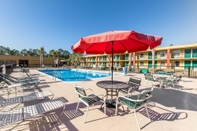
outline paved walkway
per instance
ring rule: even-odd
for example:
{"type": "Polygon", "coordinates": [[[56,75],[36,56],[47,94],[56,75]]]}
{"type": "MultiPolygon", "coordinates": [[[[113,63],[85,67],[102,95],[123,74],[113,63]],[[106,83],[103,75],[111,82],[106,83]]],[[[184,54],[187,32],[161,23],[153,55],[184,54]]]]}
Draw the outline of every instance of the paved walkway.
{"type": "MultiPolygon", "coordinates": [[[[26,129],[28,130],[30,128],[31,131],[44,131],[42,130],[51,131],[92,131],[138,131],[137,125],[132,110],[123,112],[119,108],[119,115],[114,117],[115,109],[107,109],[107,115],[105,115],[103,110],[100,109],[100,105],[99,103],[93,107],[91,107],[87,118],[87,122],[83,125],[83,120],[85,116],[86,107],[81,103],[78,111],[75,111],[76,106],[78,101],[78,97],[76,93],[74,88],[73,83],[67,83],[60,81],[55,81],[50,77],[46,75],[41,74],[39,78],[42,83],[39,86],[41,90],[49,90],[55,94],[54,99],[58,97],[65,97],[68,101],[66,108],[62,116],[60,114],[62,109],[55,110],[56,114],[51,115],[51,117],[45,116],[39,120],[30,123],[26,129]],[[47,123],[52,120],[57,118],[57,122],[53,124],[47,123]]],[[[170,88],[164,89],[154,88],[151,100],[148,107],[152,121],[150,122],[146,116],[143,108],[139,110],[137,114],[140,125],[143,131],[196,131],[197,129],[196,123],[197,113],[197,79],[182,78],[184,79],[179,83],[183,87],[182,91],[170,88]]],[[[102,80],[100,79],[95,80],[80,82],[75,84],[82,86],[85,88],[91,88],[95,94],[105,94],[105,90],[102,89],[96,86],[96,82],[102,80]]],[[[134,76],[142,78],[142,86],[139,88],[142,90],[146,88],[150,88],[147,82],[145,87],[144,84],[144,78],[143,74],[136,74],[132,73],[125,76],[117,76],[113,79],[126,82],[130,76],[134,76]]],[[[12,75],[17,77],[21,76],[19,72],[13,72],[12,75]]],[[[30,70],[31,74],[39,74],[36,70],[30,70]]],[[[30,103],[25,103],[25,107],[27,105],[33,104],[41,101],[37,101],[30,103]]],[[[105,78],[106,80],[110,80],[110,78],[105,78]]]]}

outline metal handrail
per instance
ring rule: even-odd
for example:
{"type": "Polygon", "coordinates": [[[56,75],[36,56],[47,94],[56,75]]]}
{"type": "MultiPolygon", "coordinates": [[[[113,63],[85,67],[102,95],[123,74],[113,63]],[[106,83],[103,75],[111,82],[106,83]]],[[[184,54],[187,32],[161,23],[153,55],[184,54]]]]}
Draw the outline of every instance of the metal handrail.
{"type": "Polygon", "coordinates": [[[56,82],[56,77],[57,79],[59,75],[59,78],[63,79],[62,78],[62,74],[61,73],[57,71],[53,71],[53,75],[52,76],[54,77],[52,77],[56,82]]]}

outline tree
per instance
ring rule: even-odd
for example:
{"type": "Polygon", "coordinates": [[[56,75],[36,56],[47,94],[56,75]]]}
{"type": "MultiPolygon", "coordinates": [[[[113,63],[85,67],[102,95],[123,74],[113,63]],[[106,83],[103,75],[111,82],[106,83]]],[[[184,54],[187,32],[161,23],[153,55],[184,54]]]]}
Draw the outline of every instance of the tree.
{"type": "Polygon", "coordinates": [[[14,49],[12,50],[10,50],[10,55],[14,55],[19,56],[20,54],[20,52],[18,50],[14,49]]]}
{"type": "Polygon", "coordinates": [[[39,56],[39,50],[37,49],[33,49],[33,56],[39,56]]]}
{"type": "Polygon", "coordinates": [[[55,50],[50,50],[48,56],[49,57],[55,57],[53,55],[54,51],[55,50]]]}
{"type": "Polygon", "coordinates": [[[23,56],[27,56],[27,51],[28,50],[24,49],[22,51],[21,49],[20,55],[23,56]]]}
{"type": "Polygon", "coordinates": [[[62,49],[59,49],[55,51],[54,50],[53,54],[56,59],[58,63],[57,66],[59,66],[60,56],[61,58],[62,49]]]}
{"type": "Polygon", "coordinates": [[[26,53],[27,53],[27,56],[33,56],[33,51],[30,47],[29,51],[28,49],[26,53]]]}
{"type": "Polygon", "coordinates": [[[62,58],[68,59],[69,58],[71,54],[66,50],[63,50],[62,53],[62,58]]]}
{"type": "Polygon", "coordinates": [[[41,46],[39,51],[40,59],[40,65],[42,68],[43,63],[43,59],[44,51],[44,45],[42,48],[41,46]]]}
{"type": "Polygon", "coordinates": [[[82,61],[85,62],[85,60],[82,54],[76,53],[72,53],[69,58],[68,60],[72,65],[76,66],[80,65],[80,61],[81,63],[82,61]]]}
{"type": "Polygon", "coordinates": [[[10,48],[9,47],[5,47],[4,51],[5,49],[5,54],[8,55],[10,55],[10,48]]]}
{"type": "Polygon", "coordinates": [[[1,46],[0,47],[0,55],[5,55],[5,47],[1,46]]]}

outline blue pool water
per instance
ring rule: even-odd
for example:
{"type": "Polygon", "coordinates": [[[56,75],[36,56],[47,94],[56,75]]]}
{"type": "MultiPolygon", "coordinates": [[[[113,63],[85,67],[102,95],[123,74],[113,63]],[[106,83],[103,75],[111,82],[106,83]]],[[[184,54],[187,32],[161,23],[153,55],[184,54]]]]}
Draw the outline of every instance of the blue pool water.
{"type": "MultiPolygon", "coordinates": [[[[54,73],[60,74],[62,75],[57,75],[57,78],[67,82],[83,81],[84,81],[92,79],[101,78],[110,77],[111,75],[111,73],[103,72],[98,72],[85,70],[69,69],[65,69],[51,70],[47,69],[49,70],[37,70],[43,73],[47,74],[51,76],[53,76],[54,73]]],[[[114,76],[116,76],[119,74],[114,74],[114,76]]]]}

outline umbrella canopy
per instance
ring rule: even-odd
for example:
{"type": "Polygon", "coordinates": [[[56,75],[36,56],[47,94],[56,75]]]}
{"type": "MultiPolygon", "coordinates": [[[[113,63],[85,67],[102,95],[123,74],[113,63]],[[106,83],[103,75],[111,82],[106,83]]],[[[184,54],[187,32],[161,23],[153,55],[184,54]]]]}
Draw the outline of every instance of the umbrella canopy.
{"type": "Polygon", "coordinates": [[[106,32],[98,34],[85,37],[81,38],[76,44],[72,46],[72,50],[75,52],[82,53],[86,52],[86,54],[104,54],[104,53],[108,54],[112,54],[112,46],[113,48],[113,53],[124,53],[127,51],[128,53],[132,52],[143,51],[148,49],[148,48],[152,49],[160,45],[162,41],[162,37],[149,35],[144,34],[133,31],[109,31],[111,32],[106,32]]]}
{"type": "MultiPolygon", "coordinates": [[[[160,45],[162,41],[162,37],[149,35],[144,34],[133,31],[108,31],[110,32],[106,32],[89,36],[84,37],[79,40],[76,44],[71,47],[74,52],[77,52],[82,54],[86,52],[86,54],[104,54],[104,53],[108,54],[112,54],[112,59],[114,53],[125,53],[126,51],[129,53],[134,52],[147,50],[148,48],[152,49],[160,45]]],[[[111,78],[113,83],[113,58],[112,60],[112,76],[111,78]]]]}

